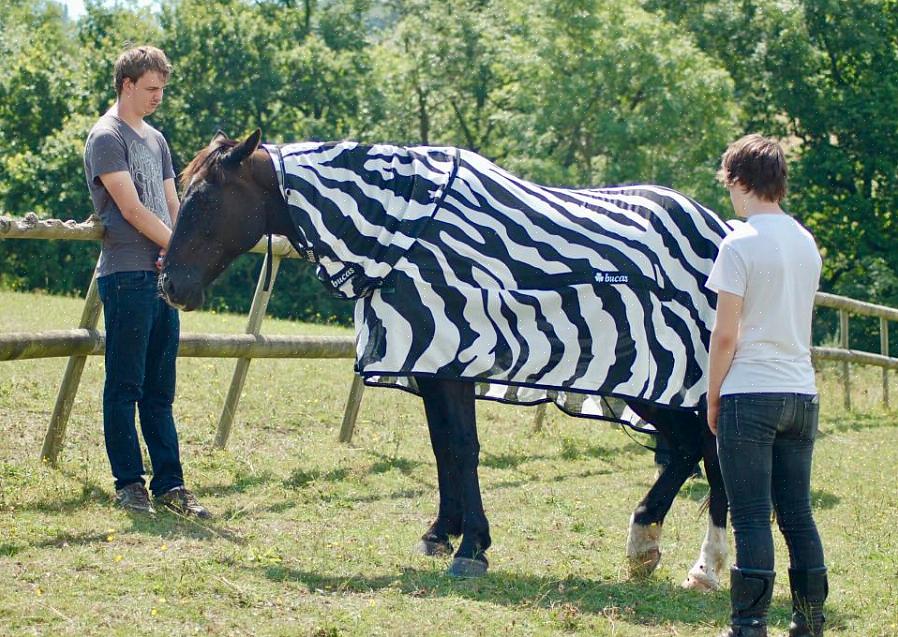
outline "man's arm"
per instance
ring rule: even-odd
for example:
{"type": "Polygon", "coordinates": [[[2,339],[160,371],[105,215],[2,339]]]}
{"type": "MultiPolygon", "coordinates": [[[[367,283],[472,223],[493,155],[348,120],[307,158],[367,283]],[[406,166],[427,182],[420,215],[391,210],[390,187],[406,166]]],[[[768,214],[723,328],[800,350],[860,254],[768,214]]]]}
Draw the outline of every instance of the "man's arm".
{"type": "Polygon", "coordinates": [[[716,435],[719,410],[720,392],[722,383],[730,368],[735,354],[743,308],[743,297],[732,293],[720,291],[718,295],[716,319],[712,332],[710,342],[709,385],[707,398],[708,404],[708,412],[707,416],[709,428],[716,435]]]}
{"type": "Polygon", "coordinates": [[[118,171],[99,175],[100,180],[115,202],[125,219],[141,233],[162,248],[167,248],[171,234],[171,230],[151,211],[142,204],[129,172],[125,171],[118,171]]]}
{"type": "Polygon", "coordinates": [[[164,188],[164,192],[172,226],[173,229],[176,222],[180,206],[180,204],[174,179],[167,179],[163,181],[164,188]]]}

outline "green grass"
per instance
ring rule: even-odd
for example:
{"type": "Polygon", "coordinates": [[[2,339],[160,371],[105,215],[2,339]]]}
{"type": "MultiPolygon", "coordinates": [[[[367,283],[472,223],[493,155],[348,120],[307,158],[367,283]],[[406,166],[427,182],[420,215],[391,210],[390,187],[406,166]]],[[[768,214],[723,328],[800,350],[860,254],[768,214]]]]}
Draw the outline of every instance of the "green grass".
{"type": "MultiPolygon", "coordinates": [[[[448,562],[416,556],[410,551],[436,510],[435,472],[420,401],[399,391],[367,389],[352,445],[335,442],[351,378],[351,361],[253,361],[227,451],[212,451],[211,443],[234,360],[181,359],[177,408],[187,483],[218,517],[208,524],[163,515],[153,520],[130,516],[111,505],[113,491],[103,444],[101,415],[102,359],[93,356],[86,366],[58,470],[37,461],[65,361],[54,359],[0,363],[0,635],[292,635],[326,637],[342,635],[716,635],[728,614],[727,592],[704,595],[680,590],[679,583],[697,555],[706,524],[697,507],[708,489],[702,480],[689,482],[666,521],[662,566],[648,581],[627,581],[623,555],[629,513],[650,485],[654,471],[651,455],[614,426],[572,419],[552,409],[543,433],[531,433],[534,410],[482,403],[478,411],[482,448],[481,482],[494,540],[490,574],[478,581],[452,581],[443,574],[448,562]]],[[[814,501],[831,571],[830,635],[898,635],[898,428],[895,414],[881,411],[879,370],[858,370],[853,379],[855,412],[845,414],[835,366],[821,369],[822,433],[815,460],[814,501]]],[[[0,292],[0,332],[76,326],[83,302],[78,299],[0,292]]],[[[181,315],[184,331],[238,332],[244,329],[245,317],[198,313],[181,315]]],[[[782,634],[788,623],[785,547],[777,533],[778,579],[772,614],[773,634],[782,634]]],[[[336,333],[336,329],[267,320],[266,333],[336,333]]],[[[898,384],[892,382],[892,397],[898,403],[898,384]]]]}

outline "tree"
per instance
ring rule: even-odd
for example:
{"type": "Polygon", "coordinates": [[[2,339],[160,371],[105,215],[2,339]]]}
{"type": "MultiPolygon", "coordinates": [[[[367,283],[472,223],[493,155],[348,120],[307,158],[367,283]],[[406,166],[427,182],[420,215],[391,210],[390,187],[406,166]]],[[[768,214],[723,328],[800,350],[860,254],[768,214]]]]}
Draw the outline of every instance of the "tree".
{"type": "Polygon", "coordinates": [[[530,5],[528,40],[521,42],[521,58],[527,60],[522,87],[517,93],[527,108],[520,108],[522,125],[513,137],[523,141],[518,154],[523,157],[524,171],[550,182],[583,185],[635,182],[652,182],[675,186],[712,205],[722,199],[713,179],[718,155],[736,128],[737,114],[732,95],[732,82],[726,70],[692,44],[689,34],[628,1],[561,0],[530,5]]]}
{"type": "Polygon", "coordinates": [[[710,0],[688,3],[654,0],[648,3],[692,32],[703,49],[723,62],[735,79],[737,96],[746,113],[744,128],[781,136],[787,143],[792,170],[792,194],[785,203],[813,231],[824,254],[823,288],[897,304],[898,238],[898,147],[898,3],[894,0],[862,0],[846,3],[829,0],[804,0],[788,3],[771,0],[710,0]]]}
{"type": "Polygon", "coordinates": [[[507,93],[519,78],[510,70],[509,23],[506,3],[475,0],[439,5],[421,0],[391,3],[393,14],[400,18],[383,32],[373,55],[377,84],[383,88],[385,118],[374,131],[384,138],[407,143],[458,145],[497,159],[503,155],[504,120],[510,104],[507,93]]]}

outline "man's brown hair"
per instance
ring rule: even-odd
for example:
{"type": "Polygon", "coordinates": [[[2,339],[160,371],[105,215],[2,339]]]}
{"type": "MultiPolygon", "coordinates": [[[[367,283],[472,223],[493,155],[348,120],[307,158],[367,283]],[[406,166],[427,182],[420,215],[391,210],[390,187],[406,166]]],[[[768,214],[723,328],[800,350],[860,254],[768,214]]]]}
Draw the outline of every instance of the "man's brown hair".
{"type": "Polygon", "coordinates": [[[145,72],[154,71],[160,73],[164,80],[167,80],[172,70],[171,64],[163,51],[155,47],[146,45],[130,48],[123,52],[116,61],[114,67],[114,82],[117,95],[121,95],[125,78],[131,79],[135,83],[145,72]]]}
{"type": "Polygon", "coordinates": [[[749,134],[730,144],[722,157],[721,167],[718,176],[725,185],[730,187],[737,184],[751,192],[763,200],[774,202],[780,202],[786,195],[787,177],[787,168],[783,150],[779,143],[774,140],[758,134],[749,134]]]}

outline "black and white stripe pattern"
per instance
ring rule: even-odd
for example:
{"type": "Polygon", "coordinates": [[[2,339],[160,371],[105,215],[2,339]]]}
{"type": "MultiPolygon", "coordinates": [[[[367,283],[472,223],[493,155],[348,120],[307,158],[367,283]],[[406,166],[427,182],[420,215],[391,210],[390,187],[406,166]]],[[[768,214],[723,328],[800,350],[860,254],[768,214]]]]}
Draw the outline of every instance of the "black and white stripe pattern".
{"type": "Polygon", "coordinates": [[[371,146],[342,142],[268,146],[294,220],[317,261],[319,278],[337,295],[356,299],[357,367],[368,383],[396,383],[410,388],[408,374],[478,380],[479,396],[526,405],[551,400],[573,415],[621,419],[603,397],[638,399],[671,407],[695,408],[706,393],[708,348],[716,297],[703,286],[728,226],[712,212],[676,191],[654,185],[579,190],[544,187],[516,178],[477,154],[455,148],[371,146]]]}

